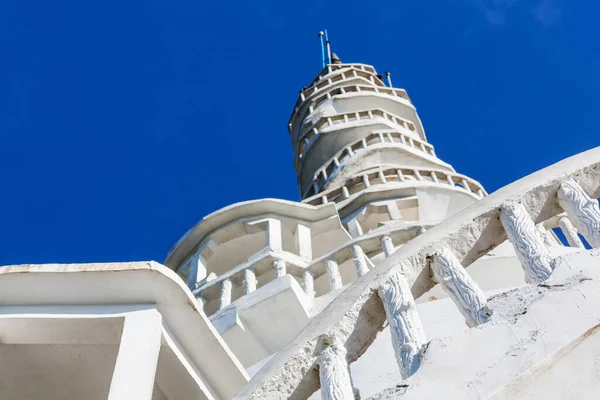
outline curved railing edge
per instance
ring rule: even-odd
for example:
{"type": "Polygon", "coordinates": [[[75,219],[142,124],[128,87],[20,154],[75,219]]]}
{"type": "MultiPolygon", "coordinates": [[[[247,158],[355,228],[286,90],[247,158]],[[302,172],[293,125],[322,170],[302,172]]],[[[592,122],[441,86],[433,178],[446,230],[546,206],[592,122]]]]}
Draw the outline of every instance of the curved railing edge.
{"type": "Polygon", "coordinates": [[[590,197],[600,197],[600,146],[566,159],[529,175],[502,188],[409,242],[387,259],[349,287],[328,306],[323,312],[313,319],[298,336],[276,355],[256,374],[242,391],[236,395],[236,399],[290,398],[295,399],[306,398],[319,387],[319,375],[315,367],[318,356],[323,347],[323,341],[333,338],[344,344],[347,362],[353,362],[364,353],[383,326],[386,316],[382,303],[377,294],[377,289],[393,273],[402,271],[410,284],[415,299],[434,285],[428,266],[431,255],[444,245],[453,250],[465,267],[507,239],[499,217],[500,209],[508,200],[520,202],[529,213],[535,222],[540,222],[563,211],[555,200],[561,182],[573,178],[590,197]]]}

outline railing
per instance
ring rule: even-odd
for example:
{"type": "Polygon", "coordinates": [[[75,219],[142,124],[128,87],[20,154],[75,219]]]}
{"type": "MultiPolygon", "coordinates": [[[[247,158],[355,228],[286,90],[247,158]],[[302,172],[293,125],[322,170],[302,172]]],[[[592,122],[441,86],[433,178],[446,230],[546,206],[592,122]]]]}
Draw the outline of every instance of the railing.
{"type": "Polygon", "coordinates": [[[307,96],[316,92],[336,82],[353,77],[363,77],[375,85],[385,87],[385,85],[376,75],[375,71],[366,71],[355,66],[344,66],[338,69],[338,72],[332,71],[331,75],[327,77],[327,79],[324,78],[312,83],[301,91],[299,101],[304,101],[307,96]]]}
{"type": "Polygon", "coordinates": [[[192,292],[203,304],[212,301],[219,295],[219,311],[231,304],[234,285],[244,287],[243,295],[251,293],[257,289],[257,277],[273,270],[275,279],[288,274],[301,279],[307,296],[311,298],[315,297],[314,281],[325,274],[329,277],[330,291],[340,289],[342,285],[338,266],[348,261],[353,260],[358,278],[362,276],[370,269],[373,264],[370,259],[369,255],[375,255],[383,252],[387,258],[395,250],[394,243],[399,247],[433,225],[416,222],[399,227],[385,233],[377,232],[368,233],[352,240],[311,261],[304,260],[292,253],[276,251],[266,248],[250,257],[247,261],[235,267],[211,281],[203,283],[192,292]]]}
{"type": "Polygon", "coordinates": [[[395,130],[384,130],[380,131],[375,131],[368,135],[348,145],[337,153],[320,168],[314,173],[312,186],[306,189],[302,198],[317,194],[324,185],[332,180],[341,169],[341,165],[354,156],[361,153],[374,146],[382,144],[393,144],[397,146],[406,147],[428,156],[434,157],[435,161],[443,165],[452,170],[451,166],[437,159],[433,146],[427,142],[395,130]]]}
{"type": "Polygon", "coordinates": [[[376,75],[376,70],[372,66],[364,64],[357,64],[352,63],[348,64],[328,64],[326,68],[323,69],[311,83],[311,86],[322,79],[325,76],[331,73],[340,69],[345,69],[351,67],[368,72],[372,73],[372,74],[376,75]]]}
{"type": "Polygon", "coordinates": [[[345,181],[343,186],[324,191],[302,201],[310,205],[326,204],[330,202],[339,202],[350,198],[353,194],[369,188],[372,186],[386,184],[392,182],[403,184],[409,184],[412,182],[426,182],[429,184],[441,185],[445,187],[450,186],[461,189],[477,198],[481,198],[488,195],[480,183],[464,175],[448,171],[420,168],[394,167],[354,176],[345,181]]]}
{"type": "Polygon", "coordinates": [[[307,129],[302,134],[298,139],[296,155],[295,161],[298,162],[315,142],[320,133],[320,128],[324,127],[326,128],[331,127],[337,124],[343,124],[356,121],[367,120],[382,119],[414,133],[418,138],[418,133],[413,122],[396,116],[381,109],[371,109],[373,110],[337,114],[332,116],[321,118],[307,129]]]}
{"type": "Polygon", "coordinates": [[[298,101],[288,122],[288,126],[291,126],[298,115],[300,110],[307,104],[310,104],[309,109],[310,113],[324,101],[338,95],[342,95],[350,93],[376,93],[389,95],[395,97],[399,97],[407,101],[412,104],[410,99],[407,93],[404,89],[400,89],[385,87],[351,84],[349,81],[348,85],[332,88],[321,93],[321,92],[307,96],[304,101],[298,101]]]}
{"type": "Polygon", "coordinates": [[[368,348],[387,319],[401,376],[405,378],[417,371],[426,341],[414,301],[438,282],[444,287],[471,327],[486,323],[492,312],[483,293],[465,271],[466,267],[507,239],[511,241],[528,280],[532,284],[543,282],[553,273],[554,261],[536,224],[557,216],[564,210],[571,224],[570,229],[577,229],[594,248],[600,247],[600,209],[595,199],[600,195],[600,147],[563,161],[513,183],[476,203],[398,249],[393,256],[357,281],[341,294],[302,331],[289,345],[274,356],[253,378],[246,388],[236,395],[236,399],[260,399],[267,398],[306,399],[320,387],[325,395],[334,392],[352,394],[348,364],[358,359],[368,348]]]}

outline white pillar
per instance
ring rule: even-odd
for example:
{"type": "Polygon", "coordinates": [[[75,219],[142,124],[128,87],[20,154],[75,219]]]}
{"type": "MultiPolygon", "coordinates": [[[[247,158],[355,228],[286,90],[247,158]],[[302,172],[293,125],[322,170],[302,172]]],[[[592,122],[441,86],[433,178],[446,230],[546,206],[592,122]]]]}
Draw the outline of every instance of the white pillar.
{"type": "Polygon", "coordinates": [[[382,300],[390,328],[392,343],[402,379],[405,379],[415,373],[419,366],[423,350],[427,342],[424,330],[416,308],[415,302],[406,278],[400,273],[393,275],[384,283],[378,289],[379,296],[382,300]]]}
{"type": "Polygon", "coordinates": [[[248,268],[244,270],[244,279],[243,284],[244,290],[244,294],[248,294],[251,293],[256,290],[257,285],[257,281],[254,269],[250,268],[248,268]]]}
{"type": "Polygon", "coordinates": [[[222,309],[226,307],[231,304],[232,294],[232,283],[230,279],[226,279],[221,282],[221,286],[220,305],[219,309],[222,309]]]}
{"type": "Polygon", "coordinates": [[[162,337],[162,318],[159,312],[155,310],[146,310],[126,314],[119,348],[108,396],[108,400],[151,400],[152,396],[162,337]]]}
{"type": "Polygon", "coordinates": [[[275,260],[273,266],[274,264],[275,275],[275,279],[279,278],[286,275],[287,271],[286,270],[286,262],[282,260],[275,260]]]}
{"type": "Polygon", "coordinates": [[[502,205],[500,219],[508,237],[511,242],[524,270],[526,279],[529,283],[538,284],[548,279],[552,272],[553,268],[553,261],[548,249],[539,234],[531,217],[525,208],[520,204],[513,201],[509,201],[502,205]]]}
{"type": "Polygon", "coordinates": [[[343,287],[342,279],[339,273],[339,268],[336,260],[332,258],[328,258],[326,261],[326,266],[327,274],[329,279],[330,289],[335,290],[339,289],[343,287]]]}
{"type": "Polygon", "coordinates": [[[188,272],[187,281],[187,286],[192,290],[196,289],[196,284],[207,277],[207,263],[200,253],[200,250],[190,257],[188,272]]]}
{"type": "Polygon", "coordinates": [[[364,275],[368,272],[368,266],[365,257],[366,257],[360,245],[354,244],[351,248],[353,259],[358,277],[362,277],[364,275]]]}
{"type": "Polygon", "coordinates": [[[304,272],[304,280],[305,292],[309,298],[314,298],[315,296],[314,283],[314,276],[311,270],[307,269],[304,272]]]}
{"type": "Polygon", "coordinates": [[[311,230],[310,225],[302,223],[298,223],[297,225],[295,238],[298,251],[298,255],[302,258],[306,260],[312,260],[312,253],[311,230]]]}
{"type": "Polygon", "coordinates": [[[596,199],[591,199],[578,183],[571,179],[561,183],[558,193],[558,201],[560,206],[564,209],[573,225],[586,239],[591,246],[595,248],[600,248],[600,208],[596,199]]]}
{"type": "Polygon", "coordinates": [[[389,257],[394,251],[394,246],[392,240],[389,236],[385,235],[381,237],[381,243],[385,257],[389,257]]]}
{"type": "Polygon", "coordinates": [[[473,327],[488,321],[491,312],[488,310],[486,297],[478,286],[467,273],[463,266],[450,249],[444,246],[433,257],[432,269],[435,278],[452,299],[464,317],[468,326],[473,327]]]}
{"type": "Polygon", "coordinates": [[[319,373],[321,388],[321,400],[352,400],[355,398],[350,377],[348,365],[346,359],[346,349],[342,344],[334,343],[326,348],[320,353],[318,361],[319,367],[319,373]]]}
{"type": "Polygon", "coordinates": [[[585,248],[581,240],[578,235],[578,233],[576,229],[571,222],[567,216],[560,218],[558,222],[561,230],[568,242],[571,247],[581,248],[585,248]]]}
{"type": "Polygon", "coordinates": [[[282,239],[281,222],[279,219],[269,218],[267,219],[266,236],[266,244],[271,250],[276,251],[282,251],[282,239]]]}

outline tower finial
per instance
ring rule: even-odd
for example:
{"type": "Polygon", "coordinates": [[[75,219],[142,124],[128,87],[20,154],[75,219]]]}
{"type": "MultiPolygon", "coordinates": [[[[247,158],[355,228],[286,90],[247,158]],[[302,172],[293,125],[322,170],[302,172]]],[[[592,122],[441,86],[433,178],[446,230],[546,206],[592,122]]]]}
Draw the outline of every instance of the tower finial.
{"type": "Polygon", "coordinates": [[[320,40],[321,46],[322,64],[322,68],[325,68],[326,64],[325,55],[324,43],[323,38],[324,34],[322,30],[318,33],[320,40]]]}
{"type": "Polygon", "coordinates": [[[327,62],[329,64],[331,64],[331,55],[330,42],[328,38],[327,30],[325,28],[325,36],[327,52],[327,57],[328,55],[327,62]]]}

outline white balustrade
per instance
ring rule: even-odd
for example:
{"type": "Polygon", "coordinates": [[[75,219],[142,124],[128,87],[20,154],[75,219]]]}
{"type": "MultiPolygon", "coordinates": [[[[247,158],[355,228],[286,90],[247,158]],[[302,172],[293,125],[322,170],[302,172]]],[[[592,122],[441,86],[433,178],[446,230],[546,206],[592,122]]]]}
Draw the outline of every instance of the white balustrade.
{"type": "Polygon", "coordinates": [[[488,321],[491,312],[488,310],[486,297],[478,286],[468,274],[460,262],[449,248],[444,246],[439,251],[434,254],[433,259],[432,268],[434,277],[448,294],[465,318],[467,325],[473,327],[488,321]]]}
{"type": "Polygon", "coordinates": [[[548,249],[535,226],[534,222],[528,212],[521,204],[512,201],[508,201],[502,206],[500,218],[508,237],[511,242],[523,268],[527,281],[534,284],[540,283],[544,281],[551,275],[553,268],[553,261],[548,249]]]}
{"type": "Polygon", "coordinates": [[[389,277],[387,281],[378,288],[378,293],[383,303],[390,329],[392,343],[402,379],[405,379],[415,373],[420,364],[420,360],[424,347],[427,342],[424,330],[416,308],[415,302],[406,278],[401,273],[397,273],[389,277]]]}

